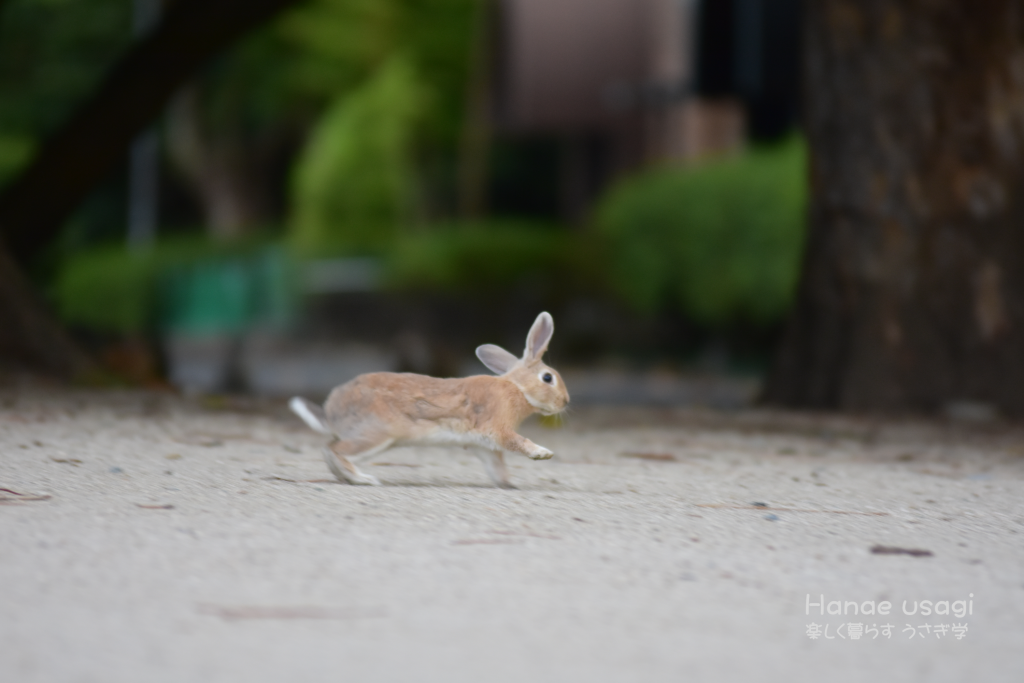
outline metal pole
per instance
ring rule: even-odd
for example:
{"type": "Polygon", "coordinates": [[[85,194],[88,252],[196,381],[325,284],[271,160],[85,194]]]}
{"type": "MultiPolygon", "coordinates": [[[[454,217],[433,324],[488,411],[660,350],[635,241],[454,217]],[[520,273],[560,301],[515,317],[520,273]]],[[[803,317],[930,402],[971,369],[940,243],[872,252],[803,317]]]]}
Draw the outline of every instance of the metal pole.
{"type": "MultiPolygon", "coordinates": [[[[149,248],[155,240],[158,222],[159,196],[159,135],[156,127],[151,127],[136,138],[130,150],[129,164],[127,220],[128,224],[127,239],[128,246],[133,249],[142,250],[149,248]]],[[[133,0],[133,33],[137,40],[154,28],[159,20],[162,0],[133,0]]]]}

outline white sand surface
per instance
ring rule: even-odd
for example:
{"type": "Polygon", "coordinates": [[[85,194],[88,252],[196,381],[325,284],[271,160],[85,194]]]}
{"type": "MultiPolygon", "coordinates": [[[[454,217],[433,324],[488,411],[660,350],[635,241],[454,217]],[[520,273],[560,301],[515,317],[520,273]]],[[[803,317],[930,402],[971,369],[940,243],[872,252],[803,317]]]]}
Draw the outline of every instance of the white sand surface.
{"type": "Polygon", "coordinates": [[[333,483],[320,457],[321,440],[277,403],[186,399],[159,393],[62,390],[35,386],[0,390],[0,566],[0,681],[28,682],[287,681],[737,681],[742,683],[876,681],[1024,681],[1024,432],[1020,428],[772,413],[591,408],[574,413],[560,429],[529,422],[522,432],[558,454],[551,462],[511,461],[515,491],[494,489],[474,456],[460,450],[393,450],[366,469],[385,482],[379,489],[333,483]],[[848,603],[846,615],[806,614],[808,597],[848,603]],[[920,614],[924,599],[940,610],[970,607],[970,614],[920,614]],[[930,552],[922,556],[871,553],[878,546],[930,552]],[[892,603],[889,615],[851,613],[860,608],[892,603]],[[852,638],[850,624],[863,624],[864,636],[852,638]],[[807,635],[812,622],[824,631],[816,640],[807,635]]]}

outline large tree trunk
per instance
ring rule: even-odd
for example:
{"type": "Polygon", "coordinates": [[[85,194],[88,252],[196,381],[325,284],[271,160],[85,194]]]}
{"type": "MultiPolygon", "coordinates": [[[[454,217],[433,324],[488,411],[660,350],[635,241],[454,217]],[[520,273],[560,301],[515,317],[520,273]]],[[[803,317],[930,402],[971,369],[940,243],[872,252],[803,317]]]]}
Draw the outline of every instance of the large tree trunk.
{"type": "Polygon", "coordinates": [[[861,410],[934,411],[959,401],[985,402],[1008,415],[1024,416],[1024,7],[1019,0],[805,0],[805,123],[811,150],[810,235],[798,301],[766,388],[767,401],[792,406],[861,410]]]}

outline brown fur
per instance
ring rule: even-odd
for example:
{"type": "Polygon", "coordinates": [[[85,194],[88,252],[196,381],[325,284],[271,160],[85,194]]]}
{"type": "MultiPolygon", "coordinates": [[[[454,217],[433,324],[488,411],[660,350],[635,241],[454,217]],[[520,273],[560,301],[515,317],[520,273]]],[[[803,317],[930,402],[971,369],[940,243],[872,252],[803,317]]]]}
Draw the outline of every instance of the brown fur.
{"type": "Polygon", "coordinates": [[[570,399],[559,374],[540,361],[554,328],[550,316],[544,312],[530,331],[525,357],[518,360],[497,347],[491,347],[490,366],[508,367],[501,376],[476,376],[459,379],[440,379],[416,374],[379,372],[362,375],[333,390],[325,402],[322,420],[324,429],[337,437],[329,446],[328,465],[339,478],[355,483],[378,483],[375,478],[360,472],[352,461],[371,457],[390,447],[406,445],[460,445],[477,449],[489,473],[499,486],[509,486],[502,453],[517,453],[536,459],[550,458],[553,453],[515,433],[524,418],[536,412],[554,414],[564,409],[570,399]],[[552,383],[545,383],[541,378],[546,372],[552,375],[552,383]]]}

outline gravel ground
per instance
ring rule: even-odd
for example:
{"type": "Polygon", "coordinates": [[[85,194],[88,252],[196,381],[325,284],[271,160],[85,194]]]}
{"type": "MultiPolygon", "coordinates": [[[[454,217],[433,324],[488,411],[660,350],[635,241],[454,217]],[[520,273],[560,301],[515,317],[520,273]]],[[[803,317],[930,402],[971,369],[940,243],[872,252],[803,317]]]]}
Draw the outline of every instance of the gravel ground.
{"type": "Polygon", "coordinates": [[[318,453],[323,442],[276,403],[221,399],[189,400],[158,393],[66,391],[36,387],[0,389],[0,648],[4,681],[284,681],[798,681],[1022,681],[1024,675],[1024,431],[1019,427],[745,412],[593,407],[578,411],[557,429],[529,422],[521,432],[558,453],[551,462],[511,461],[515,491],[493,489],[476,459],[462,450],[393,450],[367,469],[386,483],[377,489],[333,483],[318,453]],[[846,614],[820,614],[817,601],[846,614]]]}

